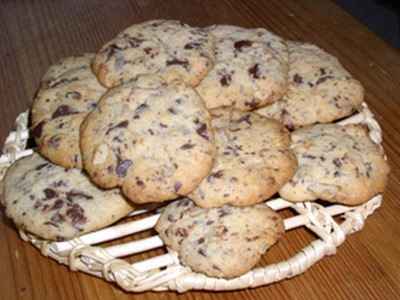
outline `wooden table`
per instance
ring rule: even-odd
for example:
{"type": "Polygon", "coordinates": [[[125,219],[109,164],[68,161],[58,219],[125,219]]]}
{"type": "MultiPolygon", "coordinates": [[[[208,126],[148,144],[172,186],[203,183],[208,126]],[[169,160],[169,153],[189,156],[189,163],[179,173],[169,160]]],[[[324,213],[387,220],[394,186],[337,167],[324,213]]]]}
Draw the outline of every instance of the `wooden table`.
{"type": "MultiPolygon", "coordinates": [[[[1,118],[0,141],[3,142],[17,115],[28,107],[41,77],[49,65],[62,57],[89,51],[93,52],[117,33],[131,24],[153,18],[174,18],[195,25],[209,25],[215,23],[225,23],[253,27],[265,27],[289,39],[296,39],[315,43],[337,56],[349,71],[362,82],[366,89],[366,100],[382,125],[385,135],[385,147],[392,166],[392,171],[383,206],[367,222],[363,231],[350,236],[344,245],[339,248],[337,255],[325,259],[301,276],[262,288],[235,292],[208,293],[204,292],[190,292],[178,297],[182,299],[398,299],[400,292],[400,191],[400,99],[395,98],[400,94],[400,53],[389,46],[333,3],[326,0],[282,0],[264,1],[259,0],[179,1],[122,0],[118,1],[87,0],[43,1],[3,1],[0,5],[0,114],[1,118]]],[[[129,294],[102,280],[83,274],[69,271],[66,267],[40,255],[38,251],[20,239],[9,221],[2,217],[0,228],[0,298],[5,300],[18,299],[102,299],[171,299],[179,296],[174,292],[129,294]]],[[[266,257],[266,261],[276,261],[286,258],[305,245],[312,237],[305,231],[288,232],[284,241],[272,249],[266,257]]]]}

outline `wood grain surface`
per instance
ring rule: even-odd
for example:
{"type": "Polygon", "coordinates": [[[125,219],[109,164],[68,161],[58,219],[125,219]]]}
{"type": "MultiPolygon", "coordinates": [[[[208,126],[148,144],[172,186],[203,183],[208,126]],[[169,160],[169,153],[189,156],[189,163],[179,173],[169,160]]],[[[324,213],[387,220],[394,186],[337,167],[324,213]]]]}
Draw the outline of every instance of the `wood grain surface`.
{"type": "MultiPolygon", "coordinates": [[[[383,206],[367,220],[364,230],[349,237],[345,244],[339,248],[336,255],[325,259],[301,276],[265,287],[235,292],[191,292],[180,295],[175,292],[130,294],[107,282],[81,273],[73,272],[43,256],[34,248],[20,239],[11,222],[5,219],[2,211],[0,230],[0,299],[8,300],[17,299],[80,299],[108,300],[141,299],[263,299],[400,299],[400,179],[400,87],[400,53],[386,44],[333,3],[327,0],[277,0],[269,1],[255,0],[181,1],[131,0],[105,1],[101,0],[15,1],[3,0],[0,4],[0,143],[4,140],[18,114],[27,109],[41,77],[50,64],[65,56],[94,51],[120,31],[131,24],[154,18],[179,19],[190,24],[199,26],[224,23],[252,27],[264,27],[275,32],[288,39],[295,39],[315,43],[338,57],[348,70],[364,84],[366,91],[366,101],[375,113],[385,132],[384,146],[391,164],[392,170],[383,206]]],[[[266,255],[263,264],[283,260],[307,244],[313,238],[305,229],[287,233],[284,240],[266,255]]]]}

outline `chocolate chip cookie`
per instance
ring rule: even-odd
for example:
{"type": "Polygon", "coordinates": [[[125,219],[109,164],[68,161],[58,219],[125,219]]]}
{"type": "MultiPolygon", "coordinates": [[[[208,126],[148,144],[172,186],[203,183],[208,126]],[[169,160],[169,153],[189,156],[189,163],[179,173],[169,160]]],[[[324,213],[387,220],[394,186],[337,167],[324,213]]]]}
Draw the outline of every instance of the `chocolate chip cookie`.
{"type": "Polygon", "coordinates": [[[312,201],[318,199],[350,205],[356,205],[367,201],[377,194],[383,192],[386,184],[389,171],[389,166],[380,147],[372,142],[368,136],[367,129],[362,125],[348,125],[342,126],[334,124],[323,124],[297,130],[292,133],[292,149],[296,155],[300,166],[294,176],[279,192],[282,197],[290,201],[312,201]]]}
{"type": "Polygon", "coordinates": [[[102,84],[108,87],[112,87],[131,80],[142,74],[158,74],[168,81],[179,79],[192,86],[196,86],[212,67],[214,56],[214,41],[212,36],[202,29],[189,26],[180,22],[171,20],[154,20],[130,26],[102,47],[97,54],[93,64],[93,69],[102,84]]]}
{"type": "Polygon", "coordinates": [[[314,45],[295,42],[288,42],[289,52],[289,88],[287,93],[278,101],[256,111],[265,116],[279,120],[284,123],[287,127],[292,129],[316,123],[328,123],[347,116],[353,113],[359,106],[362,102],[364,97],[364,90],[360,82],[354,79],[336,58],[314,45]]]}
{"type": "Polygon", "coordinates": [[[88,116],[81,128],[81,147],[85,168],[94,182],[100,186],[106,188],[121,186],[124,194],[131,200],[137,203],[159,202],[176,198],[181,195],[186,195],[195,189],[202,179],[207,176],[212,166],[215,153],[215,148],[213,132],[210,125],[210,116],[202,100],[192,88],[180,82],[173,82],[167,83],[158,76],[142,76],[136,81],[125,84],[111,90],[102,98],[97,109],[88,116]]]}
{"type": "Polygon", "coordinates": [[[95,54],[85,54],[81,56],[64,58],[56,64],[50,67],[42,79],[41,84],[35,97],[32,108],[32,133],[38,146],[38,151],[49,160],[58,165],[68,168],[81,168],[82,166],[79,145],[79,128],[86,115],[95,108],[100,98],[106,89],[99,84],[95,76],[91,71],[90,64],[95,54]]]}
{"type": "Polygon", "coordinates": [[[285,93],[287,88],[288,60],[287,46],[283,39],[263,29],[249,29],[226,25],[217,25],[209,28],[209,32],[216,37],[215,66],[203,80],[196,89],[203,98],[208,108],[216,108],[224,106],[233,106],[241,110],[247,111],[262,107],[277,100],[285,93]]]}
{"type": "Polygon", "coordinates": [[[216,160],[210,173],[188,197],[194,200],[199,207],[218,207],[228,204],[236,206],[246,206],[255,204],[267,199],[276,193],[293,175],[297,167],[297,162],[296,158],[289,148],[290,142],[290,135],[283,125],[275,120],[269,119],[252,112],[242,112],[238,110],[229,108],[211,110],[212,118],[212,126],[215,132],[215,138],[217,149],[216,160]]]}
{"type": "Polygon", "coordinates": [[[79,169],[67,169],[54,165],[36,153],[17,161],[9,168],[4,179],[3,203],[6,208],[6,214],[13,220],[17,227],[45,239],[54,240],[70,239],[91,231],[107,226],[127,215],[133,208],[117,189],[106,191],[98,189],[79,169]]]}
{"type": "Polygon", "coordinates": [[[178,253],[181,262],[195,271],[214,277],[230,278],[239,276],[251,270],[269,248],[277,242],[284,232],[283,222],[279,215],[265,205],[261,204],[240,208],[227,205],[219,208],[206,209],[195,206],[193,202],[188,199],[181,199],[170,204],[162,211],[161,216],[156,226],[156,230],[167,246],[178,253]]]}

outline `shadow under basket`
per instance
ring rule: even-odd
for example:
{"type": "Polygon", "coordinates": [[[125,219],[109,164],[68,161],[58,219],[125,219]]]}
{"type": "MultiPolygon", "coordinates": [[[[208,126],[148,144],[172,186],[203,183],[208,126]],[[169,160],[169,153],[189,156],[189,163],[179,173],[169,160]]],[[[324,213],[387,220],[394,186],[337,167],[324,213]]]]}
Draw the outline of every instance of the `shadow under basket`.
{"type": "MultiPolygon", "coordinates": [[[[315,234],[316,239],[292,257],[278,263],[256,268],[241,276],[233,279],[212,278],[195,272],[181,264],[176,252],[165,248],[162,240],[152,231],[152,236],[143,238],[141,233],[154,227],[159,217],[157,210],[150,211],[144,210],[134,211],[125,219],[116,224],[71,240],[59,242],[47,241],[21,230],[19,232],[22,239],[34,245],[42,254],[68,266],[73,271],[80,271],[94,275],[115,283],[126,291],[134,292],[171,290],[181,292],[192,290],[224,291],[258,287],[299,275],[326,256],[335,254],[337,249],[345,240],[347,235],[362,229],[365,221],[381,204],[382,196],[379,194],[360,206],[348,206],[325,203],[321,204],[314,202],[292,203],[280,198],[268,200],[264,204],[276,211],[291,209],[295,214],[284,220],[285,231],[306,227],[315,234]],[[148,256],[144,259],[130,263],[130,257],[147,252],[156,252],[156,256],[148,256]],[[126,237],[135,235],[140,237],[126,242],[126,237]],[[154,249],[164,249],[164,252],[150,250],[154,249]],[[341,222],[337,223],[338,216],[341,222]]],[[[10,133],[5,143],[0,161],[0,179],[2,179],[8,167],[16,160],[32,153],[33,149],[26,149],[29,137],[28,122],[28,112],[24,112],[16,119],[16,130],[10,133]]],[[[382,133],[379,125],[365,103],[356,114],[339,122],[340,125],[351,124],[365,124],[369,130],[369,136],[374,143],[381,145],[382,133]]]]}

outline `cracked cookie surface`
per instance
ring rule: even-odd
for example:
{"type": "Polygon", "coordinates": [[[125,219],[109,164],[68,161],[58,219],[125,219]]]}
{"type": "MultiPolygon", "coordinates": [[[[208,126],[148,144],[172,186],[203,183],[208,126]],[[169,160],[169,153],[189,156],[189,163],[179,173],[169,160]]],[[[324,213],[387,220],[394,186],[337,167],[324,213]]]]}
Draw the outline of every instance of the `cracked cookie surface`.
{"type": "Polygon", "coordinates": [[[277,242],[284,232],[283,222],[279,215],[265,205],[261,204],[240,208],[226,205],[222,207],[206,209],[198,207],[191,201],[185,197],[168,205],[162,212],[156,227],[157,232],[168,247],[177,252],[182,263],[195,271],[214,277],[230,278],[239,276],[251,270],[269,248],[277,242]]]}
{"type": "Polygon", "coordinates": [[[32,133],[38,146],[38,149],[41,154],[54,163],[67,168],[82,168],[81,156],[79,146],[79,130],[80,126],[87,114],[95,108],[101,96],[105,93],[106,89],[98,82],[90,67],[91,60],[94,58],[94,54],[83,54],[85,55],[65,58],[49,68],[49,69],[42,79],[40,86],[35,97],[32,108],[32,133]]]}
{"type": "Polygon", "coordinates": [[[297,166],[296,158],[290,149],[290,135],[283,125],[275,120],[269,119],[252,112],[242,112],[235,109],[226,108],[211,110],[212,120],[211,124],[214,130],[217,150],[215,162],[210,173],[188,197],[194,200],[199,207],[218,207],[227,204],[238,206],[252,205],[268,199],[278,191],[293,175],[297,166]]]}
{"type": "Polygon", "coordinates": [[[103,46],[97,54],[93,64],[93,69],[102,84],[108,87],[112,87],[133,79],[142,74],[156,74],[161,76],[169,82],[178,79],[192,86],[196,86],[212,67],[214,56],[214,41],[212,36],[202,29],[193,27],[174,20],[154,20],[133,25],[120,33],[113,39],[103,46]]]}
{"type": "Polygon", "coordinates": [[[215,154],[214,136],[210,124],[210,116],[202,100],[192,88],[180,82],[167,83],[158,76],[140,76],[137,81],[125,84],[111,90],[102,98],[97,109],[90,114],[81,127],[81,147],[85,168],[94,182],[100,186],[106,188],[121,186],[124,194],[131,200],[137,203],[158,202],[173,199],[191,192],[209,172],[212,166],[215,154]]]}
{"type": "Polygon", "coordinates": [[[292,133],[292,143],[291,148],[297,156],[299,166],[294,176],[279,192],[282,197],[290,201],[312,201],[318,199],[350,205],[356,205],[366,201],[384,190],[389,172],[389,167],[384,157],[383,150],[371,141],[368,135],[367,128],[362,125],[348,125],[342,126],[334,124],[325,124],[299,129],[292,133]]]}
{"type": "Polygon", "coordinates": [[[287,93],[279,100],[271,104],[256,111],[265,116],[279,120],[291,129],[316,123],[328,123],[347,116],[353,113],[363,101],[364,95],[364,90],[360,82],[354,79],[350,74],[340,63],[336,58],[315,45],[289,41],[288,43],[289,55],[289,87],[287,93]]]}
{"type": "Polygon", "coordinates": [[[264,106],[277,100],[284,94],[287,88],[288,56],[286,43],[283,39],[264,29],[249,29],[226,25],[216,25],[207,29],[216,37],[215,63],[214,67],[202,81],[197,89],[209,109],[225,106],[232,106],[241,110],[248,111],[264,106]]]}
{"type": "Polygon", "coordinates": [[[6,213],[14,222],[18,228],[25,230],[42,238],[52,240],[59,240],[70,239],[94,230],[105,227],[126,216],[133,210],[133,206],[120,193],[118,189],[104,191],[97,188],[79,169],[65,169],[46,160],[38,154],[34,154],[16,161],[8,170],[4,179],[3,203],[6,208],[6,213]]]}

